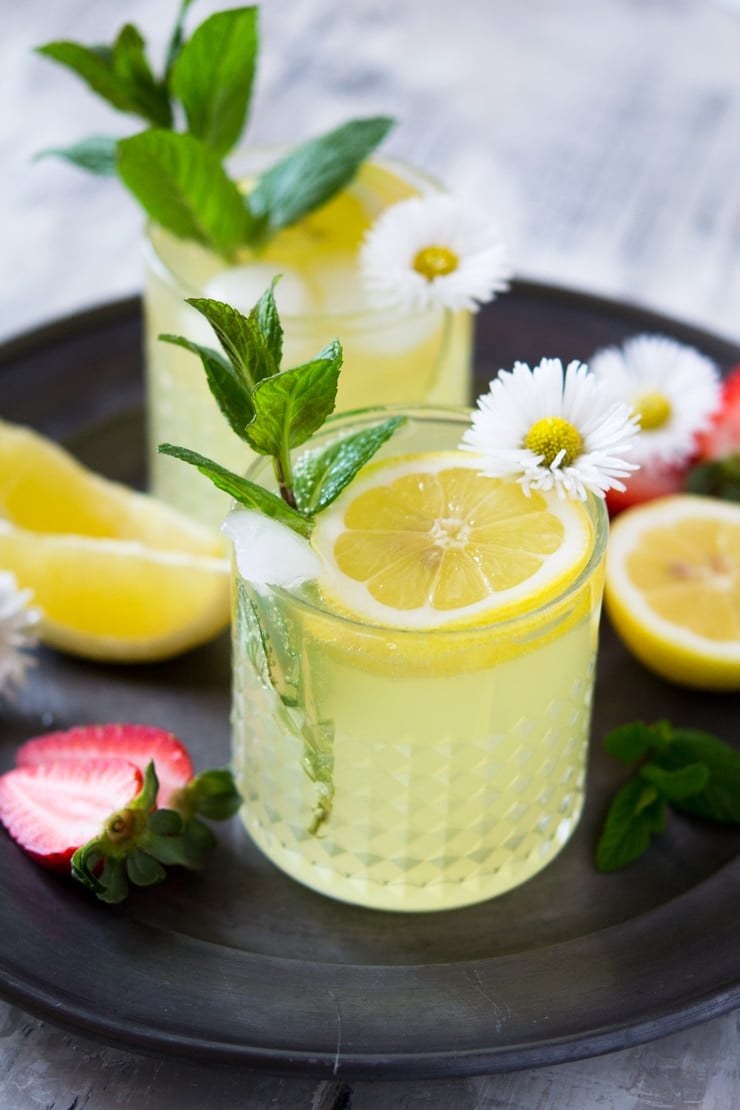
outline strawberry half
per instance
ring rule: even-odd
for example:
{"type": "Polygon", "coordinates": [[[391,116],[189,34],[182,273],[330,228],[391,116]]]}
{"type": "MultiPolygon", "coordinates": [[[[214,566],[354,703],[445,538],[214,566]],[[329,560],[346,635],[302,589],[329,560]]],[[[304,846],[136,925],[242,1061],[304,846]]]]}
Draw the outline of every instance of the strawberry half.
{"type": "Polygon", "coordinates": [[[710,428],[699,436],[697,457],[688,475],[685,487],[689,492],[740,502],[740,366],[736,366],[724,380],[720,407],[713,419],[710,428]]]}
{"type": "MultiPolygon", "coordinates": [[[[170,806],[178,793],[193,777],[193,766],[189,755],[182,743],[171,733],[151,725],[107,723],[95,725],[78,726],[66,731],[50,733],[26,742],[18,751],[16,761],[20,767],[71,759],[118,758],[133,764],[143,773],[149,762],[153,760],[159,784],[158,807],[163,808],[170,806]]],[[[109,812],[118,807],[113,803],[109,808],[109,812]]]]}
{"type": "Polygon", "coordinates": [[[720,407],[714,416],[710,428],[698,437],[697,445],[698,449],[697,454],[701,461],[720,459],[740,453],[740,366],[736,366],[723,381],[720,407]]]}
{"type": "Polygon", "coordinates": [[[98,835],[113,812],[126,808],[141,791],[143,778],[141,770],[124,759],[69,759],[59,762],[19,767],[0,776],[0,818],[13,839],[36,860],[48,868],[69,872],[71,858],[78,848],[98,835]]]}

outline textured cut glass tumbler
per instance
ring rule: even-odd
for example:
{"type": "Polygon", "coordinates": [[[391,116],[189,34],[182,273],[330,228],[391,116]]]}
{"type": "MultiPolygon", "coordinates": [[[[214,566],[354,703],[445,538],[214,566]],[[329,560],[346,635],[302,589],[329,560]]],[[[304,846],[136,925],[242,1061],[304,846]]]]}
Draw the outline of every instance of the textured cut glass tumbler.
{"type": "MultiPolygon", "coordinates": [[[[554,599],[515,618],[462,629],[403,630],[366,624],[332,611],[310,587],[290,590],[253,585],[235,573],[233,629],[233,759],[238,785],[245,799],[241,817],[250,836],[272,862],[299,881],[334,898],[372,908],[403,911],[442,910],[482,901],[524,882],[555,857],[572,835],[582,810],[607,529],[604,503],[594,497],[586,504],[593,544],[586,564],[554,599]]],[[[380,457],[456,449],[470,416],[462,410],[418,410],[383,448],[380,457]]],[[[377,410],[332,419],[325,428],[326,438],[378,422],[384,412],[377,410]]],[[[249,476],[264,483],[270,478],[265,464],[256,465],[249,476]]]]}
{"type": "MultiPolygon", "coordinates": [[[[241,473],[252,459],[243,441],[232,432],[209,392],[200,358],[178,346],[158,340],[161,333],[181,335],[208,347],[218,344],[205,318],[185,301],[190,298],[213,297],[247,314],[278,273],[283,274],[275,292],[284,332],[283,368],[309,361],[329,342],[338,337],[345,351],[336,409],[345,411],[377,404],[428,403],[462,405],[470,402],[472,353],[472,318],[470,312],[449,313],[439,307],[406,310],[370,308],[359,284],[356,255],[366,229],[388,205],[411,196],[440,193],[441,188],[434,180],[400,161],[376,159],[364,164],[354,181],[335,199],[291,228],[281,231],[259,255],[245,249],[232,265],[195,243],[179,240],[155,225],[149,228],[145,245],[144,319],[150,488],[154,494],[216,528],[228,509],[228,497],[207,483],[193,482],[179,461],[157,453],[160,442],[185,445],[241,473]]],[[[268,149],[250,151],[235,160],[233,172],[248,190],[250,180],[286,152],[268,149]]]]}

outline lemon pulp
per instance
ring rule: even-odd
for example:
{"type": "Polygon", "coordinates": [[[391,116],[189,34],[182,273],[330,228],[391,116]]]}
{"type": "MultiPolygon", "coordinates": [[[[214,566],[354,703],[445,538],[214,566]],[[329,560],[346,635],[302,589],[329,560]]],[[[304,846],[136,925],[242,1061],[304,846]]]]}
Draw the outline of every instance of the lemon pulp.
{"type": "Polygon", "coordinates": [[[173,656],[210,639],[227,626],[229,618],[229,578],[222,537],[156,500],[91,472],[58,445],[30,429],[0,421],[0,566],[13,571],[20,586],[33,590],[34,605],[42,611],[41,637],[49,645],[83,657],[122,662],[147,661],[173,656]]]}
{"type": "Polygon", "coordinates": [[[515,617],[538,608],[579,575],[593,550],[593,529],[585,507],[552,495],[525,494],[517,483],[482,475],[477,457],[455,452],[435,452],[370,465],[319,519],[311,541],[327,569],[319,588],[329,603],[359,619],[396,627],[425,628],[464,626],[515,617]]]}
{"type": "Polygon", "coordinates": [[[613,526],[607,568],[605,603],[615,628],[631,651],[648,667],[670,681],[701,688],[740,689],[740,505],[681,494],[658,499],[620,514],[613,526]]]}

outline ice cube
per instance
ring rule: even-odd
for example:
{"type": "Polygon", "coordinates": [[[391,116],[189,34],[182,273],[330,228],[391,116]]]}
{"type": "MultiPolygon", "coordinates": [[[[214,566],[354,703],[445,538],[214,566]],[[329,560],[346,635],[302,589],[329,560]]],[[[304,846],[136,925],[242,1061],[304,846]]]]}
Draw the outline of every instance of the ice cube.
{"type": "Polygon", "coordinates": [[[299,316],[311,313],[313,308],[308,287],[299,273],[286,267],[264,263],[251,263],[224,270],[208,281],[204,288],[204,296],[224,302],[244,313],[248,313],[263,294],[277,274],[281,275],[273,293],[280,316],[299,316]]]}
{"type": "Polygon", "coordinates": [[[310,278],[318,304],[318,309],[322,314],[331,315],[353,314],[365,312],[371,305],[360,280],[356,255],[350,252],[336,252],[321,255],[320,263],[311,269],[310,278]]]}

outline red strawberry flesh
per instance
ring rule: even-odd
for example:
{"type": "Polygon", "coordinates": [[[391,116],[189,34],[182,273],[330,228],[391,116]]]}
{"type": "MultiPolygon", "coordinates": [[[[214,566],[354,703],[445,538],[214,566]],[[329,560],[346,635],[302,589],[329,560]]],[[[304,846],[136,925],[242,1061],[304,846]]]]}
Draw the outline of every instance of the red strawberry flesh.
{"type": "Polygon", "coordinates": [[[143,772],[150,761],[153,761],[160,786],[157,803],[160,808],[168,808],[174,794],[193,777],[193,768],[189,755],[180,741],[171,732],[149,725],[112,723],[74,727],[70,730],[50,733],[27,742],[18,750],[16,762],[18,766],[36,765],[59,760],[115,757],[127,760],[143,772]]]}
{"type": "Polygon", "coordinates": [[[143,775],[139,768],[126,760],[115,758],[68,759],[18,767],[0,776],[0,818],[11,836],[23,849],[45,866],[57,870],[67,871],[74,851],[99,834],[108,818],[131,802],[141,790],[143,775]]]}

